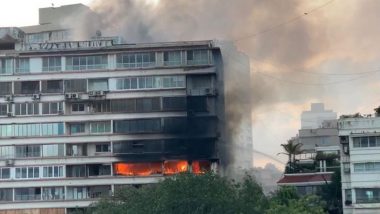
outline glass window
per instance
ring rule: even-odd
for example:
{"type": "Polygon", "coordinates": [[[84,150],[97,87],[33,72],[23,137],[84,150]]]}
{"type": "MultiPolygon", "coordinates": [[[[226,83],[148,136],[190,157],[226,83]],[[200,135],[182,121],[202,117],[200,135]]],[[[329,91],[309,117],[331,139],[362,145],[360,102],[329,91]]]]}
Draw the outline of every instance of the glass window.
{"type": "Polygon", "coordinates": [[[0,189],[0,201],[13,201],[13,189],[9,188],[4,188],[6,189],[0,189]]]}
{"type": "Polygon", "coordinates": [[[30,72],[29,63],[29,58],[19,58],[17,59],[16,60],[16,73],[28,73],[30,72]]]}
{"type": "Polygon", "coordinates": [[[102,144],[97,144],[96,147],[96,152],[102,153],[106,153],[111,152],[110,145],[109,143],[104,143],[102,144]]]}
{"type": "Polygon", "coordinates": [[[0,179],[10,179],[10,168],[0,168],[0,179]]]}
{"type": "Polygon", "coordinates": [[[42,58],[43,62],[42,71],[47,72],[61,71],[61,57],[57,56],[55,57],[44,57],[42,58]]]}
{"type": "Polygon", "coordinates": [[[33,187],[29,188],[16,188],[14,189],[15,195],[15,200],[18,201],[38,200],[41,200],[41,188],[39,187],[33,187]]]}
{"type": "Polygon", "coordinates": [[[16,167],[15,170],[16,173],[15,176],[16,179],[26,179],[39,178],[39,167],[16,167]]]}
{"type": "Polygon", "coordinates": [[[182,64],[182,60],[181,51],[167,51],[169,52],[164,52],[164,65],[167,66],[180,66],[182,64]]]}
{"type": "Polygon", "coordinates": [[[156,118],[154,119],[144,119],[130,120],[114,121],[114,132],[117,133],[151,133],[163,131],[161,129],[161,120],[160,118],[156,118]]]}
{"type": "Polygon", "coordinates": [[[8,75],[13,73],[13,59],[7,58],[4,58],[0,59],[0,75],[6,74],[8,75]]]}
{"type": "Polygon", "coordinates": [[[205,65],[209,64],[209,59],[208,50],[191,50],[187,51],[187,64],[190,65],[205,65]]]}
{"type": "Polygon", "coordinates": [[[6,116],[8,112],[8,104],[0,104],[0,116],[6,116]]]}
{"type": "Polygon", "coordinates": [[[20,146],[16,146],[16,157],[26,158],[27,157],[39,157],[41,156],[41,152],[40,149],[41,149],[40,145],[22,145],[20,146]]]}
{"type": "Polygon", "coordinates": [[[65,195],[64,194],[64,187],[45,187],[43,188],[42,199],[45,200],[63,200],[65,195]]]}
{"type": "Polygon", "coordinates": [[[155,66],[156,57],[155,56],[155,52],[150,52],[152,53],[125,53],[117,54],[117,68],[142,68],[151,67],[155,66]]]}
{"type": "Polygon", "coordinates": [[[356,195],[356,203],[379,203],[380,201],[380,189],[378,188],[357,188],[359,189],[355,189],[356,195]]]}
{"type": "Polygon", "coordinates": [[[65,176],[63,174],[63,166],[44,166],[43,169],[43,177],[46,178],[57,178],[65,176]]]}
{"type": "Polygon", "coordinates": [[[12,82],[0,82],[0,95],[8,95],[12,94],[12,82]]]}
{"type": "Polygon", "coordinates": [[[62,93],[63,91],[63,80],[48,80],[46,81],[42,81],[42,93],[62,93]]]}
{"type": "Polygon", "coordinates": [[[65,80],[64,82],[65,88],[65,92],[71,93],[80,92],[86,92],[87,90],[87,80],[85,79],[74,79],[72,80],[65,80]]]}
{"type": "Polygon", "coordinates": [[[50,102],[48,103],[43,103],[42,106],[42,114],[58,114],[63,113],[62,109],[63,103],[61,102],[50,102]]]}
{"type": "Polygon", "coordinates": [[[108,91],[108,79],[91,79],[89,80],[88,81],[88,91],[108,91]]]}
{"type": "Polygon", "coordinates": [[[15,154],[14,150],[14,146],[0,146],[0,158],[3,159],[11,159],[15,157],[14,152],[15,154]]]}
{"type": "Polygon", "coordinates": [[[42,145],[42,149],[43,157],[51,157],[64,156],[64,145],[62,144],[51,144],[47,145],[42,145]]]}
{"type": "Polygon", "coordinates": [[[15,103],[15,115],[19,116],[24,115],[38,115],[39,113],[39,103],[15,103]]]}
{"type": "Polygon", "coordinates": [[[111,125],[110,121],[102,121],[100,122],[91,122],[90,125],[90,129],[91,133],[109,133],[111,130],[111,125]]]}
{"type": "Polygon", "coordinates": [[[174,88],[182,88],[186,87],[185,82],[185,76],[154,76],[156,77],[148,76],[145,76],[141,77],[130,77],[121,79],[117,79],[116,89],[120,90],[124,90],[145,89],[153,89],[174,88]]]}
{"type": "Polygon", "coordinates": [[[69,125],[71,135],[72,134],[76,134],[85,133],[85,123],[74,123],[69,125]]]}
{"type": "Polygon", "coordinates": [[[72,113],[85,112],[85,104],[83,103],[72,103],[71,108],[72,113]]]}
{"type": "Polygon", "coordinates": [[[106,69],[108,66],[108,56],[106,55],[94,55],[90,56],[78,56],[66,57],[66,70],[89,70],[102,69],[106,69]]]}

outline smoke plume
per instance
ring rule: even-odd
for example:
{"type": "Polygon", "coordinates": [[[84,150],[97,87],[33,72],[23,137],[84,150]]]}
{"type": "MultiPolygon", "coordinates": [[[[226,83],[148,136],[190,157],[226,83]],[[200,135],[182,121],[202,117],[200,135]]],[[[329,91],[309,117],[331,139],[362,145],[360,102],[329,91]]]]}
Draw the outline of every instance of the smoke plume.
{"type": "MultiPolygon", "coordinates": [[[[230,70],[231,83],[226,93],[231,99],[227,111],[233,115],[228,127],[239,127],[243,118],[251,117],[244,110],[247,105],[253,109],[254,128],[271,133],[270,137],[264,138],[262,133],[255,133],[254,140],[256,148],[268,153],[275,154],[280,151],[279,145],[293,134],[283,133],[278,127],[263,127],[255,118],[286,121],[290,127],[297,126],[299,118],[287,118],[287,112],[301,112],[305,105],[311,101],[326,101],[335,111],[346,112],[354,112],[365,109],[372,109],[375,102],[379,85],[371,75],[356,75],[361,71],[373,70],[377,68],[380,57],[378,50],[379,42],[377,36],[380,30],[378,26],[380,3],[374,0],[364,0],[359,2],[355,0],[336,1],[312,13],[307,12],[326,3],[326,0],[307,1],[295,0],[272,0],[268,1],[258,0],[175,0],[95,0],[91,7],[95,11],[96,19],[90,14],[67,21],[75,30],[77,38],[87,38],[94,35],[97,29],[101,29],[104,35],[122,35],[128,43],[213,39],[234,41],[236,47],[248,56],[251,62],[251,79],[243,78],[230,70]],[[346,74],[352,75],[330,75],[325,73],[346,74]],[[281,109],[284,105],[292,109],[281,109]],[[291,18],[303,16],[295,20],[291,18]]],[[[230,57],[226,52],[226,62],[236,65],[244,64],[234,57],[230,57]]],[[[234,68],[239,71],[241,66],[234,68]]]]}

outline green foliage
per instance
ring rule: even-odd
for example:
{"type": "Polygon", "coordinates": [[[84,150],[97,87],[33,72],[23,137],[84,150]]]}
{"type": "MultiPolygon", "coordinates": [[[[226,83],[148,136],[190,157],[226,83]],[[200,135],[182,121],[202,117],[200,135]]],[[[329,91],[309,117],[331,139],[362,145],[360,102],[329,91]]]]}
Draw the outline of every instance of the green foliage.
{"type": "Polygon", "coordinates": [[[320,199],[315,197],[299,198],[293,189],[282,189],[278,191],[269,199],[264,195],[261,186],[248,175],[239,183],[233,182],[227,179],[211,173],[202,175],[196,175],[185,173],[164,180],[159,183],[140,187],[141,188],[127,187],[118,192],[111,198],[103,199],[91,206],[86,213],[97,214],[101,214],[105,213],[114,214],[141,214],[146,213],[169,214],[215,214],[224,213],[239,214],[284,213],[283,210],[293,211],[287,213],[304,213],[309,211],[308,205],[313,209],[312,214],[318,214],[322,212],[316,212],[322,209],[320,199]]]}
{"type": "Polygon", "coordinates": [[[321,191],[317,194],[321,196],[323,200],[327,202],[327,208],[330,213],[341,213],[342,211],[342,197],[341,180],[341,176],[340,169],[336,169],[332,177],[332,182],[323,186],[321,190],[321,191]]]}

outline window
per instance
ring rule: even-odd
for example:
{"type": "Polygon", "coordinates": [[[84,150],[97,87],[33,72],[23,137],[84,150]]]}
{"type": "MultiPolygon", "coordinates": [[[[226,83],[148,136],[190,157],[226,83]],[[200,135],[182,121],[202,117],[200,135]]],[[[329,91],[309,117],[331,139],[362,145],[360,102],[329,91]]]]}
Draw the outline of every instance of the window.
{"type": "Polygon", "coordinates": [[[66,168],[66,176],[69,177],[85,177],[87,175],[86,172],[86,166],[84,165],[68,165],[66,168]]]}
{"type": "Polygon", "coordinates": [[[108,91],[108,79],[91,79],[89,80],[88,81],[88,91],[108,91]]]}
{"type": "Polygon", "coordinates": [[[351,189],[346,189],[344,190],[345,194],[345,200],[347,201],[351,201],[352,203],[352,193],[351,189]]]}
{"type": "Polygon", "coordinates": [[[89,176],[98,176],[111,175],[111,165],[95,164],[91,164],[87,166],[89,167],[88,168],[89,176]]]}
{"type": "Polygon", "coordinates": [[[65,176],[63,174],[63,166],[44,166],[43,169],[43,177],[46,178],[57,178],[65,176]]]}
{"type": "Polygon", "coordinates": [[[44,33],[34,33],[32,34],[27,34],[27,38],[29,43],[40,43],[44,42],[44,33]]]}
{"type": "Polygon", "coordinates": [[[164,52],[164,65],[167,66],[180,66],[182,63],[181,58],[182,60],[181,51],[170,51],[168,52],[164,52]]]}
{"type": "Polygon", "coordinates": [[[170,111],[185,111],[186,109],[186,97],[163,97],[163,110],[170,111]]]}
{"type": "Polygon", "coordinates": [[[61,102],[51,102],[47,103],[42,103],[42,114],[46,115],[53,114],[58,114],[62,113],[62,109],[63,103],[61,102]]]}
{"type": "Polygon", "coordinates": [[[380,147],[380,136],[367,136],[363,137],[354,137],[353,140],[353,147],[356,148],[376,147],[380,147]]]}
{"type": "Polygon", "coordinates": [[[42,58],[43,62],[42,71],[46,72],[53,71],[61,71],[61,57],[57,56],[58,57],[44,57],[42,58]]]}
{"type": "Polygon", "coordinates": [[[156,89],[177,88],[182,88],[186,87],[185,84],[185,76],[181,76],[179,75],[177,76],[154,76],[134,77],[130,77],[121,79],[117,79],[116,88],[119,90],[126,90],[147,89],[156,89]]]}
{"type": "Polygon", "coordinates": [[[24,115],[38,115],[39,113],[39,103],[15,103],[15,115],[19,115],[17,116],[24,115]]]}
{"type": "Polygon", "coordinates": [[[100,122],[91,122],[90,125],[90,132],[93,133],[109,133],[111,130],[111,122],[109,121],[102,121],[100,122]]]}
{"type": "Polygon", "coordinates": [[[0,138],[3,137],[23,137],[42,136],[53,136],[60,135],[64,134],[63,123],[45,123],[43,124],[0,124],[0,138]]]}
{"type": "Polygon", "coordinates": [[[155,56],[155,52],[150,52],[152,53],[127,53],[117,54],[117,68],[142,68],[151,67],[155,66],[156,57],[155,56]]]}
{"type": "Polygon", "coordinates": [[[72,103],[71,108],[71,112],[74,113],[78,113],[85,112],[85,104],[83,103],[72,103]]]}
{"type": "Polygon", "coordinates": [[[8,112],[8,105],[6,104],[0,104],[0,116],[6,116],[8,112]]]}
{"type": "Polygon", "coordinates": [[[70,134],[78,134],[85,133],[85,123],[74,123],[69,125],[70,134]]]}
{"type": "Polygon", "coordinates": [[[41,200],[41,188],[39,187],[33,187],[29,188],[16,188],[14,189],[15,193],[15,200],[18,201],[38,200],[41,200]]]}
{"type": "Polygon", "coordinates": [[[29,58],[19,58],[17,59],[16,60],[16,73],[28,73],[30,72],[29,65],[29,58]]]}
{"type": "Polygon", "coordinates": [[[42,145],[42,156],[45,157],[53,157],[64,156],[64,145],[62,144],[51,144],[47,145],[42,145]]]}
{"type": "Polygon", "coordinates": [[[0,59],[0,75],[7,74],[12,74],[13,72],[13,60],[9,58],[4,58],[6,59],[2,58],[4,59],[0,59]]]}
{"type": "Polygon", "coordinates": [[[15,94],[38,94],[40,91],[40,86],[39,81],[26,81],[24,82],[17,82],[13,83],[15,84],[15,94]]]}
{"type": "Polygon", "coordinates": [[[65,195],[64,194],[64,187],[45,187],[43,188],[42,199],[45,200],[63,200],[65,195]]]}
{"type": "Polygon", "coordinates": [[[87,90],[87,80],[85,79],[75,79],[71,80],[65,80],[64,82],[65,88],[65,92],[70,92],[68,93],[75,92],[86,92],[87,90]]]}
{"type": "Polygon", "coordinates": [[[136,112],[136,99],[121,99],[119,100],[111,100],[111,112],[136,112]]]}
{"type": "Polygon", "coordinates": [[[156,118],[154,119],[144,119],[130,120],[114,121],[114,132],[117,133],[147,133],[160,132],[161,130],[161,120],[160,118],[156,118]]]}
{"type": "Polygon", "coordinates": [[[15,178],[18,179],[26,179],[39,178],[39,167],[16,167],[15,170],[15,178]]]}
{"type": "Polygon", "coordinates": [[[96,147],[96,152],[99,153],[106,153],[111,152],[110,145],[109,143],[104,143],[102,144],[97,144],[96,147]]]}
{"type": "Polygon", "coordinates": [[[160,98],[156,97],[157,98],[142,98],[136,99],[136,108],[137,112],[148,112],[159,111],[161,110],[160,103],[160,98]]]}
{"type": "Polygon", "coordinates": [[[21,146],[16,146],[16,157],[20,158],[35,157],[40,157],[41,155],[41,149],[40,145],[23,145],[21,146]]]}
{"type": "Polygon", "coordinates": [[[108,65],[108,62],[107,55],[95,55],[91,56],[78,56],[66,57],[66,70],[87,70],[102,69],[106,69],[108,65]]]}
{"type": "Polygon", "coordinates": [[[352,164],[354,165],[354,171],[357,172],[367,172],[376,171],[380,171],[380,162],[369,162],[365,163],[356,163],[352,164]]]}
{"type": "Polygon", "coordinates": [[[356,195],[356,203],[379,203],[380,201],[380,189],[378,188],[358,188],[360,189],[355,189],[356,195]]]}
{"type": "Polygon", "coordinates": [[[0,189],[0,201],[13,201],[13,189],[9,188],[3,188],[5,189],[0,189]]]}
{"type": "Polygon", "coordinates": [[[63,80],[48,80],[46,81],[42,81],[42,93],[62,93],[63,91],[63,80]]]}
{"type": "Polygon", "coordinates": [[[187,64],[190,65],[205,65],[209,64],[209,59],[208,50],[191,50],[187,51],[187,64]]]}
{"type": "Polygon", "coordinates": [[[14,158],[15,154],[14,156],[14,146],[0,146],[0,158],[3,159],[10,159],[14,158]]]}
{"type": "Polygon", "coordinates": [[[10,168],[0,168],[0,179],[10,179],[10,168]]]}
{"type": "Polygon", "coordinates": [[[108,99],[107,101],[101,101],[93,102],[92,107],[92,111],[96,113],[101,113],[110,112],[111,110],[111,103],[108,99]]]}
{"type": "Polygon", "coordinates": [[[66,148],[67,156],[87,156],[87,145],[85,144],[67,144],[67,150],[66,148]]]}
{"type": "Polygon", "coordinates": [[[12,94],[12,82],[0,82],[0,95],[8,95],[12,94]]]}

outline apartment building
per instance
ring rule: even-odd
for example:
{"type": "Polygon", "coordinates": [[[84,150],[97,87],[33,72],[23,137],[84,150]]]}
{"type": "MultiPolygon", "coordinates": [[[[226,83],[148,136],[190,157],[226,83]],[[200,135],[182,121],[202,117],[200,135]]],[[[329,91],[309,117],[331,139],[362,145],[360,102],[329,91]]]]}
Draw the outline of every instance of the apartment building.
{"type": "MultiPolygon", "coordinates": [[[[139,185],[155,183],[167,176],[186,171],[197,173],[218,169],[220,144],[225,134],[223,63],[220,48],[211,41],[174,42],[166,43],[126,44],[118,37],[103,37],[99,35],[87,41],[71,41],[70,30],[59,29],[53,24],[41,23],[45,25],[20,28],[0,28],[0,213],[11,210],[15,213],[70,213],[74,208],[87,206],[103,196],[109,196],[116,190],[126,185],[139,185]]],[[[40,14],[50,14],[42,9],[40,14]]],[[[46,23],[47,17],[39,17],[46,23]]]]}
{"type": "Polygon", "coordinates": [[[347,214],[353,213],[370,214],[380,213],[380,185],[379,187],[380,177],[380,117],[366,116],[357,115],[342,116],[338,123],[339,127],[339,132],[341,152],[342,193],[344,213],[347,214]]]}

